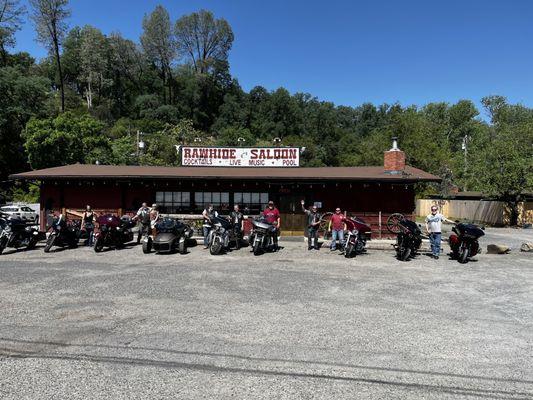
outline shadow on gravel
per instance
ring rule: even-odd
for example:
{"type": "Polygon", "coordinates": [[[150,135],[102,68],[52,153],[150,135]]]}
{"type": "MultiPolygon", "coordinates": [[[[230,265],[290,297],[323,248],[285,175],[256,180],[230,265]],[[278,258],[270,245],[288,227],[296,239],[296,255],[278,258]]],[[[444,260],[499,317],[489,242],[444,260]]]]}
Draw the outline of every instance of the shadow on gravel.
{"type": "MultiPolygon", "coordinates": [[[[504,399],[532,399],[533,392],[467,387],[456,385],[441,385],[396,381],[374,378],[353,377],[328,374],[293,371],[272,370],[261,368],[228,367],[202,363],[157,360],[153,359],[85,354],[57,354],[57,348],[98,348],[131,351],[131,350],[148,351],[154,351],[185,356],[198,356],[228,358],[258,362],[283,362],[295,364],[331,366],[363,370],[400,373],[408,373],[418,375],[496,382],[515,383],[529,385],[533,385],[533,381],[529,380],[512,379],[428,371],[389,368],[295,359],[265,358],[205,352],[193,352],[156,348],[128,346],[94,345],[81,345],[58,342],[34,341],[0,338],[0,341],[9,342],[13,345],[19,344],[40,346],[45,345],[54,347],[47,353],[38,347],[35,351],[5,347],[0,347],[0,356],[19,359],[49,359],[67,361],[85,361],[123,365],[144,366],[174,369],[185,369],[199,371],[286,377],[292,378],[321,379],[381,385],[443,393],[483,398],[504,399]]],[[[486,387],[487,383],[479,382],[479,386],[486,387]]]]}

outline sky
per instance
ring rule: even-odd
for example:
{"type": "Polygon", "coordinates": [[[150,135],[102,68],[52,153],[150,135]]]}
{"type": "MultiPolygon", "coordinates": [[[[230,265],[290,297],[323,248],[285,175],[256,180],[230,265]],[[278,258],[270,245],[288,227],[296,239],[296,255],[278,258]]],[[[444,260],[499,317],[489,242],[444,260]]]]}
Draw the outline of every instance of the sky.
{"type": "MultiPolygon", "coordinates": [[[[533,106],[533,1],[454,0],[438,1],[383,0],[379,1],[319,0],[298,1],[212,0],[160,0],[70,0],[72,15],[68,22],[70,26],[91,24],[106,33],[117,32],[137,42],[142,30],[142,18],[159,4],[167,8],[173,21],[183,15],[202,9],[211,10],[217,18],[225,18],[234,30],[235,40],[230,55],[231,72],[246,91],[259,84],[270,90],[285,86],[291,93],[300,92],[309,93],[321,100],[343,105],[356,106],[366,102],[377,104],[398,102],[403,105],[422,105],[436,101],[455,102],[461,99],[470,99],[478,105],[483,96],[497,94],[506,96],[510,102],[533,106]]],[[[17,35],[16,50],[27,51],[38,59],[47,53],[36,41],[32,24],[28,21],[17,35]]]]}

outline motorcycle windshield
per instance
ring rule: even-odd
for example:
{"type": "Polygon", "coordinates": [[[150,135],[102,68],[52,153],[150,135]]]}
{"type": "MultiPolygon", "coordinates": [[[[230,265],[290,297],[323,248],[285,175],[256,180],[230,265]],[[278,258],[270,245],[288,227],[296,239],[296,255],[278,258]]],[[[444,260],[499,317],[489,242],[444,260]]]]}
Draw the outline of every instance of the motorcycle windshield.
{"type": "Polygon", "coordinates": [[[412,221],[407,219],[404,219],[400,221],[399,224],[409,231],[414,234],[420,234],[421,231],[416,223],[412,221]]]}
{"type": "Polygon", "coordinates": [[[165,233],[171,233],[175,231],[177,226],[176,220],[173,219],[169,217],[166,217],[155,225],[158,232],[165,233]]]}
{"type": "Polygon", "coordinates": [[[476,239],[484,235],[484,234],[483,230],[478,227],[477,225],[473,224],[458,224],[457,227],[460,233],[464,235],[469,237],[476,238],[476,239]]]}

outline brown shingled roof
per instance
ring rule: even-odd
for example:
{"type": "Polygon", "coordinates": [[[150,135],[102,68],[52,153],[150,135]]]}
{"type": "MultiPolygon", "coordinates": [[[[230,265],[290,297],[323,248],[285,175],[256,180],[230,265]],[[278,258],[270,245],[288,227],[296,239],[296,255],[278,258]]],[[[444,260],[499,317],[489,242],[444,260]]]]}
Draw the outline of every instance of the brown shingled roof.
{"type": "Polygon", "coordinates": [[[230,179],[300,180],[331,180],[388,181],[411,182],[423,181],[428,182],[439,182],[440,178],[416,168],[406,166],[403,174],[393,174],[385,173],[382,166],[346,167],[286,168],[209,167],[171,167],[149,166],[124,166],[76,164],[32,171],[10,175],[10,179],[39,180],[68,179],[167,179],[171,178],[196,179],[207,178],[230,179]]]}

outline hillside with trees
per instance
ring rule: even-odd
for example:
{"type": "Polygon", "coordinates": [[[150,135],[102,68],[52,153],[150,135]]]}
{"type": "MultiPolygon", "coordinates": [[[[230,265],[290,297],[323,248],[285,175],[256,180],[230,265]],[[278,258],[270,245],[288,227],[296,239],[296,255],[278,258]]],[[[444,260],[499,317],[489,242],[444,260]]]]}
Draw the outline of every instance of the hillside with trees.
{"type": "MultiPolygon", "coordinates": [[[[464,99],[454,104],[440,103],[406,106],[395,104],[362,104],[356,107],[336,105],[304,92],[291,94],[284,87],[271,91],[259,86],[245,92],[231,73],[228,58],[235,38],[229,23],[204,9],[173,21],[164,7],[158,6],[142,20],[142,36],[135,42],[117,33],[106,35],[94,26],[68,26],[69,5],[67,0],[31,0],[27,10],[16,0],[0,0],[0,78],[0,174],[4,182],[11,173],[74,163],[179,165],[174,144],[273,145],[273,138],[281,138],[281,145],[304,146],[303,166],[338,166],[381,165],[383,151],[389,148],[392,136],[397,136],[409,164],[443,177],[443,185],[425,190],[445,193],[455,186],[463,190],[480,190],[503,199],[513,206],[525,192],[533,190],[533,109],[517,104],[510,104],[502,96],[487,96],[481,100],[489,119],[486,123],[472,101],[464,99]],[[49,57],[37,61],[28,53],[11,51],[15,43],[15,35],[27,16],[34,25],[38,40],[48,51],[49,57]],[[146,146],[141,152],[137,147],[138,131],[146,146]]],[[[4,183],[4,197],[12,197],[12,188],[4,183]]]]}

